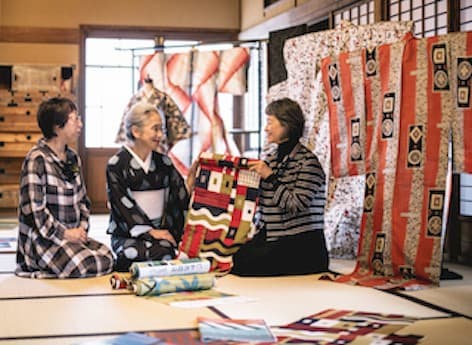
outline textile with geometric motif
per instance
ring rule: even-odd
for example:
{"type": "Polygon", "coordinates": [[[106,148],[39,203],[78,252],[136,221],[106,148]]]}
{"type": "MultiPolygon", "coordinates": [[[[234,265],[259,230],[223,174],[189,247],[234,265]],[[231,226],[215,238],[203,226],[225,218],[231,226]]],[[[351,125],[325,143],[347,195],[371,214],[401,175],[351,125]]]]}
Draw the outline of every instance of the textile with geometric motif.
{"type": "Polygon", "coordinates": [[[179,257],[199,257],[208,259],[211,263],[211,270],[222,273],[228,273],[232,266],[232,257],[255,231],[253,220],[259,199],[259,190],[260,176],[247,168],[250,160],[246,158],[219,154],[201,153],[195,183],[186,220],[183,237],[179,246],[180,252],[179,257]]]}

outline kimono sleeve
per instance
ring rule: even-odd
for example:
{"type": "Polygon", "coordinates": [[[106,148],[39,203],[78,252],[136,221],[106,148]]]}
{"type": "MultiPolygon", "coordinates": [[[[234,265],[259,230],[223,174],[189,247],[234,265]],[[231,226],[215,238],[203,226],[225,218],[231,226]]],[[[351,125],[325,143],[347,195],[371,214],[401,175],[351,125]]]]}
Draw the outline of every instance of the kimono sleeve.
{"type": "Polygon", "coordinates": [[[20,181],[20,211],[27,219],[31,227],[38,230],[40,236],[52,241],[59,246],[64,239],[64,234],[67,228],[57,219],[56,219],[47,206],[47,196],[46,192],[47,180],[47,175],[46,162],[42,156],[38,156],[33,158],[27,157],[23,165],[20,181]]]}

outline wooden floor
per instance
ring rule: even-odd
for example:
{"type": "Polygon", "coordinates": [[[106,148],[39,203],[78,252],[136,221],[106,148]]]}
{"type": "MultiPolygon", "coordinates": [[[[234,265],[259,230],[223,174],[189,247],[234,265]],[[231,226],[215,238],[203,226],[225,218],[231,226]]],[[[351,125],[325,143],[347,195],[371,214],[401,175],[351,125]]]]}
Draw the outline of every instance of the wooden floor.
{"type": "MultiPolygon", "coordinates": [[[[245,319],[262,318],[271,326],[280,326],[327,309],[336,309],[401,314],[422,319],[401,330],[400,334],[417,334],[425,336],[420,344],[469,344],[472,336],[472,268],[458,265],[448,265],[449,269],[463,275],[463,280],[442,281],[439,288],[393,294],[372,289],[318,280],[319,275],[261,278],[243,278],[230,275],[217,279],[215,290],[235,295],[235,299],[211,307],[199,306],[188,308],[170,306],[158,298],[137,297],[127,291],[110,289],[109,276],[85,279],[37,280],[19,278],[14,275],[15,251],[2,250],[0,254],[0,344],[72,344],[110,338],[127,332],[145,332],[195,329],[197,316],[241,318],[245,319]]],[[[107,216],[93,216],[91,222],[93,237],[108,244],[109,240],[105,233],[107,216]]],[[[330,269],[348,274],[354,265],[352,261],[333,260],[330,269]]],[[[7,237],[15,233],[14,229],[6,227],[0,230],[0,236],[7,237]]]]}

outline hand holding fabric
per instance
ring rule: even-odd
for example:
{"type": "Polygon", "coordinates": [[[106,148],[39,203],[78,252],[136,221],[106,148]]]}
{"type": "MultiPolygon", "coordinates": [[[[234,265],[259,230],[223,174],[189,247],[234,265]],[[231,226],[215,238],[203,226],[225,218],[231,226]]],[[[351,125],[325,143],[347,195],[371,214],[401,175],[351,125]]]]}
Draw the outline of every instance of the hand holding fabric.
{"type": "Polygon", "coordinates": [[[248,164],[250,170],[253,171],[257,172],[261,177],[265,179],[271,175],[273,174],[273,170],[263,161],[262,160],[258,160],[256,161],[250,161],[248,164]]]}

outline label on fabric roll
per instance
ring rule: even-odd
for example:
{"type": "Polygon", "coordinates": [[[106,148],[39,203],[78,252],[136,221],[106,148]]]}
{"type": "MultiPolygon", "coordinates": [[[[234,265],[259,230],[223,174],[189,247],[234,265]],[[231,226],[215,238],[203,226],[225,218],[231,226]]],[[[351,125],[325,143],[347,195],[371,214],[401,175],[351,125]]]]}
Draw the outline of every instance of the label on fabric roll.
{"type": "Polygon", "coordinates": [[[179,275],[183,275],[205,273],[209,273],[211,264],[209,260],[201,258],[184,258],[182,259],[166,260],[142,262],[136,262],[131,265],[130,272],[133,279],[139,279],[149,277],[158,277],[179,275]]]}
{"type": "Polygon", "coordinates": [[[138,296],[157,296],[166,293],[189,291],[194,291],[211,289],[215,284],[215,277],[213,273],[205,273],[201,274],[182,275],[159,277],[152,277],[135,280],[133,283],[133,291],[138,296]]]}

